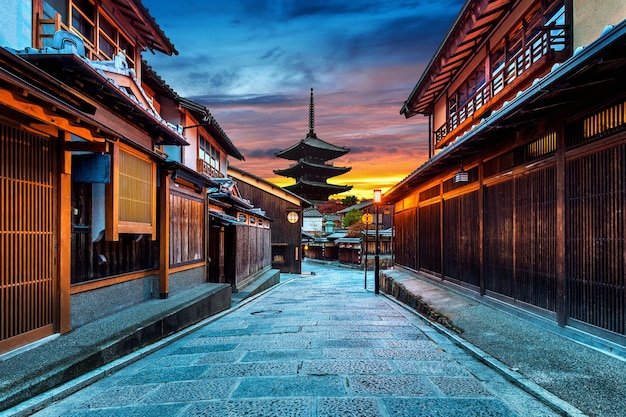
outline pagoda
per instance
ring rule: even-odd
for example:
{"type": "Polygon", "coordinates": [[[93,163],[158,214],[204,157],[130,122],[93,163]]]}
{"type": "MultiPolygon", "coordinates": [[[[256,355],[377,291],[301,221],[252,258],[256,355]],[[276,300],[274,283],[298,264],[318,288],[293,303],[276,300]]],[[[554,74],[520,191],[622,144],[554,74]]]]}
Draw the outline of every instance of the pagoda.
{"type": "Polygon", "coordinates": [[[275,174],[296,179],[296,183],[285,187],[284,188],[312,202],[323,202],[328,201],[328,196],[351,190],[352,186],[335,185],[327,183],[327,179],[349,172],[351,167],[338,167],[326,162],[348,153],[350,149],[333,145],[318,138],[314,130],[314,111],[313,88],[311,92],[309,112],[309,131],[304,139],[290,147],[275,153],[276,157],[298,161],[285,169],[274,170],[275,174]]]}

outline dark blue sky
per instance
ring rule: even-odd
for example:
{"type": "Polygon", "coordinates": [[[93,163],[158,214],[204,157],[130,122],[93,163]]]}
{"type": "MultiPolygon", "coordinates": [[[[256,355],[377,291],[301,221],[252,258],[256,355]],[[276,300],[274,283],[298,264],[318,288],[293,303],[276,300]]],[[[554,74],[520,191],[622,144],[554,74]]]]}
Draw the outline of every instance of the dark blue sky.
{"type": "Polygon", "coordinates": [[[320,139],[352,149],[350,153],[332,162],[336,165],[353,167],[350,173],[331,179],[332,183],[354,185],[354,190],[350,193],[367,197],[374,188],[386,189],[401,180],[426,159],[426,119],[419,116],[406,121],[398,112],[449,29],[463,2],[459,0],[355,0],[351,1],[253,0],[209,0],[166,2],[159,0],[142,0],[179,52],[178,56],[144,54],[152,68],[180,95],[207,106],[247,160],[232,162],[236,166],[282,185],[286,182],[272,173],[273,169],[288,167],[290,162],[274,158],[274,152],[292,145],[304,137],[308,130],[308,107],[310,88],[314,88],[316,108],[315,131],[320,139]]]}

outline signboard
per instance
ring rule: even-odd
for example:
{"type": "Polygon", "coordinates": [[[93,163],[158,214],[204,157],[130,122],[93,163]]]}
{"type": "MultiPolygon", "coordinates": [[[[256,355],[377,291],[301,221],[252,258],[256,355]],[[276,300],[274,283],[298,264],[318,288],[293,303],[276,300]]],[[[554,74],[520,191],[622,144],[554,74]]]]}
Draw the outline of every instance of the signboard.
{"type": "Polygon", "coordinates": [[[362,223],[366,224],[367,225],[372,224],[373,220],[373,215],[368,213],[364,213],[366,214],[363,214],[361,219],[362,223]]]}

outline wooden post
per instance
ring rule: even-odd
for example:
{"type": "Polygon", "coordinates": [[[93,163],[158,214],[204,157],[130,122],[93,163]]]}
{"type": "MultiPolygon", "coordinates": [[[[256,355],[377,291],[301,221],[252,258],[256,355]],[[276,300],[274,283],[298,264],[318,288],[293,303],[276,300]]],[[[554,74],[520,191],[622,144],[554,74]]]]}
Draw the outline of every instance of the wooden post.
{"type": "Polygon", "coordinates": [[[106,185],[106,189],[105,236],[106,240],[111,241],[119,241],[119,155],[119,145],[116,143],[111,145],[111,174],[110,183],[106,185]]]}
{"type": "Polygon", "coordinates": [[[479,250],[478,254],[479,258],[479,292],[482,297],[486,294],[484,258],[485,239],[484,232],[484,187],[483,183],[484,173],[484,166],[482,161],[480,161],[478,167],[479,182],[478,197],[478,210],[479,232],[479,250]]]}
{"type": "Polygon", "coordinates": [[[160,263],[159,274],[159,286],[160,298],[164,299],[168,298],[169,292],[169,268],[170,246],[170,190],[169,183],[170,179],[167,170],[162,169],[160,177],[159,202],[160,207],[159,232],[160,263]]]}
{"type": "Polygon", "coordinates": [[[556,251],[555,268],[557,284],[556,305],[556,313],[558,325],[563,327],[567,324],[567,320],[569,313],[569,309],[567,297],[566,270],[565,260],[566,258],[566,232],[565,225],[566,221],[565,217],[566,213],[566,196],[565,175],[566,171],[565,150],[565,129],[562,123],[557,130],[556,171],[556,251]]]}
{"type": "Polygon", "coordinates": [[[60,132],[59,137],[59,158],[60,162],[59,173],[59,189],[58,193],[59,199],[58,207],[59,217],[59,230],[57,250],[58,255],[59,298],[59,333],[65,333],[71,331],[70,300],[71,270],[71,230],[72,218],[71,195],[71,152],[64,150],[64,142],[69,141],[71,136],[66,132],[60,132]]]}

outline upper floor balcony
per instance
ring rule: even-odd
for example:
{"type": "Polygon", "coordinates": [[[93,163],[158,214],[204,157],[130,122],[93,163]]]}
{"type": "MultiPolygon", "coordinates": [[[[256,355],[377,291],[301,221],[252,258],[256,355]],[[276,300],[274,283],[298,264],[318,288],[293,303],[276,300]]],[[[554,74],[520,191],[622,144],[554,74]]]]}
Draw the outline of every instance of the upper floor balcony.
{"type": "Polygon", "coordinates": [[[219,170],[213,167],[206,161],[202,159],[197,159],[197,171],[210,178],[225,178],[225,175],[219,170]]]}
{"type": "Polygon", "coordinates": [[[486,113],[499,107],[507,100],[513,98],[516,94],[529,86],[535,78],[539,78],[545,75],[555,63],[561,62],[566,58],[567,44],[566,29],[564,25],[553,24],[544,28],[526,42],[524,47],[520,48],[518,52],[496,64],[491,69],[489,79],[477,83],[477,87],[462,101],[455,97],[455,102],[448,101],[446,122],[434,131],[434,143],[436,148],[441,148],[470,127],[486,113]]]}

